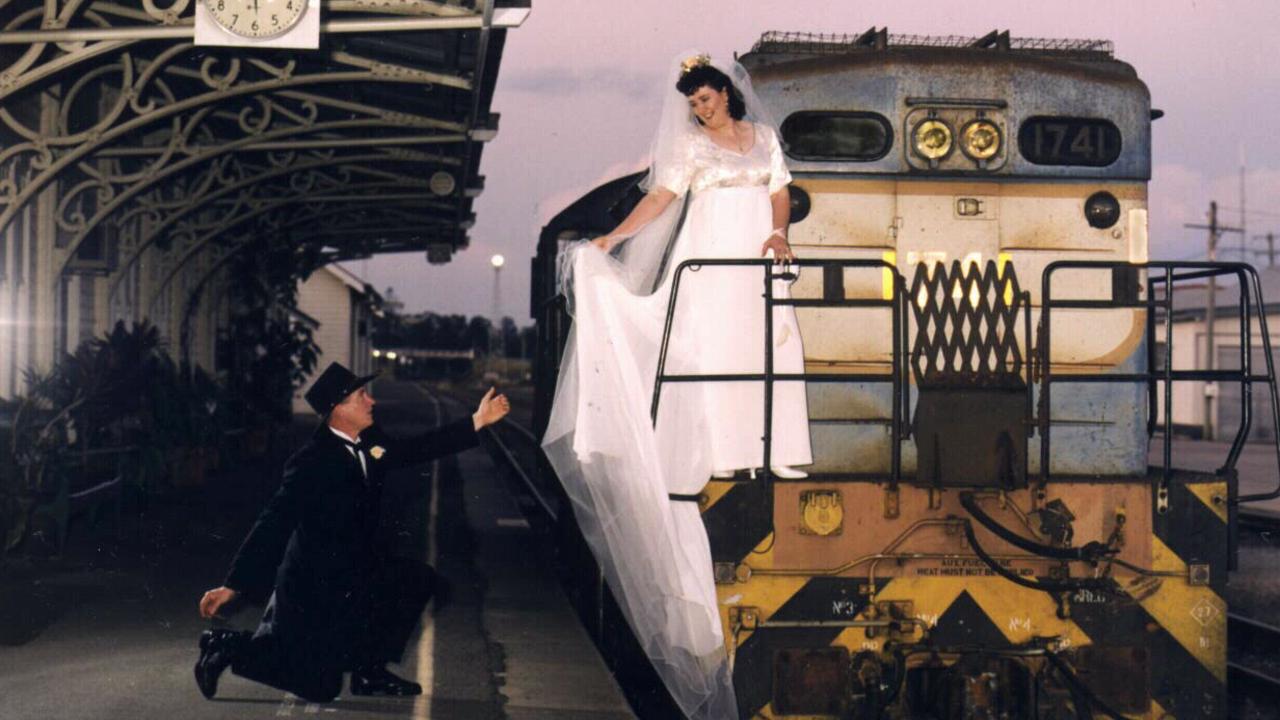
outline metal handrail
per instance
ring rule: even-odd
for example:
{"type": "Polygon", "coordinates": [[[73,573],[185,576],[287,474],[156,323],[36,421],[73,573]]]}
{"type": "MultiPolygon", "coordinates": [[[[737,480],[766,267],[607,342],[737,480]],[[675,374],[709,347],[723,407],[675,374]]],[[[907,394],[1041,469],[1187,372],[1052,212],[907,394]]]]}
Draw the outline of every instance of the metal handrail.
{"type": "Polygon", "coordinates": [[[908,307],[906,303],[906,284],[895,265],[883,260],[835,259],[796,259],[784,266],[781,275],[772,271],[777,265],[770,259],[690,259],[680,263],[674,271],[656,372],[651,408],[651,421],[656,424],[663,382],[714,382],[755,381],[764,383],[764,421],[762,477],[766,482],[771,480],[771,456],[774,382],[814,382],[890,382],[894,399],[891,404],[891,486],[896,489],[901,479],[901,445],[908,435],[910,410],[906,379],[907,364],[903,358],[907,345],[908,307]],[[763,276],[764,324],[764,373],[669,374],[665,372],[679,290],[685,273],[698,271],[703,267],[729,267],[760,268],[763,276]],[[773,342],[773,308],[786,307],[882,307],[892,310],[891,369],[889,376],[863,373],[778,373],[774,371],[773,342]],[[779,279],[792,279],[787,267],[829,267],[870,269],[892,272],[893,292],[889,299],[862,298],[782,299],[774,298],[773,283],[779,279]]]}
{"type": "MultiPolygon", "coordinates": [[[[1173,382],[1204,381],[1240,382],[1241,386],[1241,421],[1219,474],[1227,475],[1234,470],[1252,423],[1252,384],[1265,382],[1270,388],[1273,427],[1280,428],[1280,403],[1260,280],[1255,269],[1246,263],[1231,262],[1158,261],[1143,263],[1108,261],[1060,260],[1049,263],[1043,272],[1041,302],[1041,341],[1037,350],[1040,378],[1041,488],[1050,480],[1051,385],[1055,381],[1073,383],[1110,382],[1147,382],[1149,387],[1149,435],[1154,434],[1155,418],[1158,413],[1157,383],[1163,382],[1165,423],[1162,452],[1161,498],[1166,498],[1172,475],[1172,386],[1173,382]],[[1162,368],[1156,370],[1154,353],[1155,325],[1154,312],[1148,315],[1146,329],[1148,344],[1147,371],[1139,373],[1084,373],[1056,376],[1052,371],[1050,360],[1052,329],[1050,312],[1054,309],[1110,309],[1141,308],[1164,311],[1166,356],[1162,368]],[[1173,288],[1176,282],[1234,275],[1238,281],[1240,336],[1240,370],[1172,370],[1173,288]],[[1163,286],[1164,292],[1158,297],[1153,293],[1143,300],[1052,300],[1052,275],[1059,270],[1122,270],[1163,271],[1147,277],[1150,284],[1163,286]],[[1252,323],[1255,305],[1267,370],[1266,374],[1254,374],[1252,366],[1252,323]]],[[[1279,480],[1273,491],[1234,498],[1234,503],[1262,501],[1280,497],[1279,480]]],[[[1280,442],[1276,442],[1277,461],[1280,465],[1280,442]]]]}

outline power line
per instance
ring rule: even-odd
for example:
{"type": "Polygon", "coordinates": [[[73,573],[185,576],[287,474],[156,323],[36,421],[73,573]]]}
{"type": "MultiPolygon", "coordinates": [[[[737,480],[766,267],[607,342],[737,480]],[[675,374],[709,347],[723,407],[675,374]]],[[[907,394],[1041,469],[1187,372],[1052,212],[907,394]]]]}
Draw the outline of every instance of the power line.
{"type": "MultiPolygon", "coordinates": [[[[1243,212],[1247,215],[1256,216],[1275,217],[1280,218],[1280,212],[1276,212],[1261,210],[1256,210],[1244,209],[1243,212]]],[[[1219,210],[1238,212],[1242,212],[1241,208],[1226,206],[1219,206],[1219,210]]]]}
{"type": "MultiPolygon", "coordinates": [[[[1260,240],[1265,239],[1267,246],[1265,253],[1268,257],[1268,267],[1275,268],[1275,233],[1269,232],[1264,235],[1257,235],[1253,236],[1253,240],[1260,240]]],[[[1264,252],[1259,250],[1254,252],[1261,255],[1264,252]]]]}
{"type": "MultiPolygon", "coordinates": [[[[1218,253],[1239,253],[1244,255],[1263,256],[1268,256],[1268,267],[1275,267],[1276,251],[1275,243],[1276,233],[1270,232],[1264,234],[1252,235],[1252,241],[1265,241],[1267,245],[1266,249],[1258,248],[1236,247],[1218,247],[1218,253]]],[[[1197,253],[1192,256],[1176,259],[1179,260],[1190,260],[1204,257],[1204,253],[1197,253]]]]}

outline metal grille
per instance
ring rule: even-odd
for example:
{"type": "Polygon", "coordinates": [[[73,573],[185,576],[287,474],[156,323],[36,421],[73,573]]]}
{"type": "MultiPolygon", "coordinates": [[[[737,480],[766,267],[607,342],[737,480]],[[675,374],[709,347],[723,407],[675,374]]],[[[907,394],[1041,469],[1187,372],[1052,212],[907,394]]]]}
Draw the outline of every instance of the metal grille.
{"type": "MultiPolygon", "coordinates": [[[[842,34],[771,31],[764,33],[751,52],[766,53],[841,54],[858,51],[873,50],[879,46],[905,48],[979,48],[993,46],[992,35],[983,38],[957,35],[930,36],[926,35],[890,35],[882,31],[857,34],[842,34]]],[[[1015,38],[1007,37],[1008,50],[1044,54],[1067,54],[1111,58],[1114,51],[1113,41],[1095,39],[1015,38]]]]}
{"type": "Polygon", "coordinates": [[[1019,313],[1025,311],[1023,297],[1012,264],[1006,264],[1001,274],[994,261],[988,261],[983,270],[975,262],[964,268],[955,260],[948,269],[941,264],[917,266],[909,296],[916,326],[910,361],[917,383],[922,387],[1015,387],[1023,385],[1023,356],[1018,344],[1016,332],[1019,313]]]}

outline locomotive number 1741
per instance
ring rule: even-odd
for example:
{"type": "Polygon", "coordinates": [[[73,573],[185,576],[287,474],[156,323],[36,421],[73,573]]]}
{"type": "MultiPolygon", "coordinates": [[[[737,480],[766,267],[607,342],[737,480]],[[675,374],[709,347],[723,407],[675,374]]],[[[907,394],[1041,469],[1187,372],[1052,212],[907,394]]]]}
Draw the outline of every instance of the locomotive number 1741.
{"type": "Polygon", "coordinates": [[[1023,123],[1019,131],[1019,151],[1028,161],[1039,165],[1084,166],[1102,167],[1113,163],[1119,156],[1122,144],[1119,129],[1109,120],[1090,118],[1049,117],[1031,117],[1023,123]]]}

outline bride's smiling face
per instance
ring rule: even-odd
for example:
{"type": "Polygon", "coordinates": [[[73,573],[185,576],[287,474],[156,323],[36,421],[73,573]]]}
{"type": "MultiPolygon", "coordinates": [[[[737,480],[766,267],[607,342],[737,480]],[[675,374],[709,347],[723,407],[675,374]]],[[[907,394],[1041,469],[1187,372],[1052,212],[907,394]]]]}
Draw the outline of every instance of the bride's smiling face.
{"type": "Polygon", "coordinates": [[[690,107],[695,116],[707,127],[718,128],[731,119],[728,108],[728,94],[726,89],[718,91],[709,86],[703,85],[687,96],[690,107]]]}

